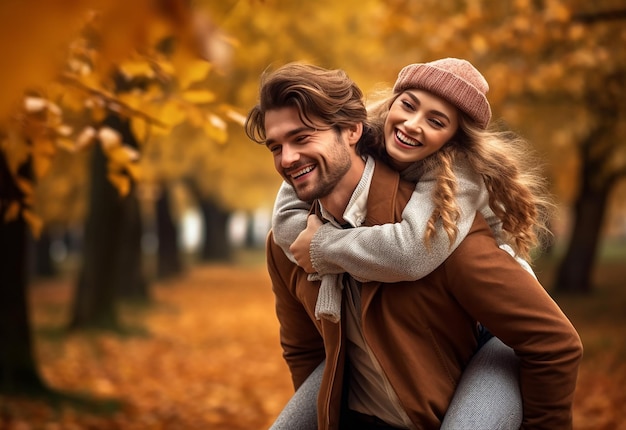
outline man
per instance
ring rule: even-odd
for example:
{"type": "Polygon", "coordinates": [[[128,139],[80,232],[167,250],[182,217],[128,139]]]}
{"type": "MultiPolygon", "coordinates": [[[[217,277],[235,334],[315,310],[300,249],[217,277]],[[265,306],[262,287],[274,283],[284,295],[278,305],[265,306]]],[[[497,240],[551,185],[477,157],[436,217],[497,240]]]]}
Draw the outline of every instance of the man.
{"type": "MultiPolygon", "coordinates": [[[[477,347],[476,322],[481,320],[492,332],[515,350],[520,359],[520,382],[524,405],[523,428],[567,429],[572,427],[571,406],[582,349],[577,332],[538,282],[505,252],[499,249],[485,220],[478,214],[469,234],[447,260],[431,274],[420,280],[387,286],[377,282],[359,283],[347,274],[344,278],[342,317],[338,323],[314,317],[319,283],[308,280],[305,271],[293,263],[269,236],[267,244],[268,267],[276,299],[276,310],[281,326],[281,343],[296,389],[326,359],[318,400],[318,424],[321,429],[357,428],[438,429],[462,372],[477,347]]],[[[368,137],[367,115],[359,88],[341,71],[331,71],[312,66],[289,64],[268,75],[262,83],[259,103],[249,114],[245,130],[253,140],[264,143],[273,155],[276,169],[293,188],[301,200],[314,203],[312,212],[327,222],[356,226],[398,222],[415,186],[400,179],[398,173],[371,158],[362,158],[356,151],[357,142],[368,137]]]]}

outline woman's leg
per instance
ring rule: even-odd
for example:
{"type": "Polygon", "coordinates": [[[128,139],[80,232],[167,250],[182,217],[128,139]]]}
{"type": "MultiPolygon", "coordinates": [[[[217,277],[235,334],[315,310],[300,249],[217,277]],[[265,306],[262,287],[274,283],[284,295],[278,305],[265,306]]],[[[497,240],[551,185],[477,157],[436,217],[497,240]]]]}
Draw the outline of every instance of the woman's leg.
{"type": "Polygon", "coordinates": [[[269,430],[317,430],[317,401],[318,393],[320,388],[325,361],[323,361],[311,374],[298,389],[283,409],[274,423],[269,430]]]}
{"type": "Polygon", "coordinates": [[[518,359],[513,350],[494,336],[477,351],[464,372],[442,423],[441,430],[464,430],[471,429],[500,430],[519,429],[522,421],[522,401],[519,386],[519,364],[518,359]]]}
{"type": "MultiPolygon", "coordinates": [[[[513,350],[493,336],[477,351],[464,372],[442,424],[441,430],[465,430],[470,429],[493,430],[505,430],[520,429],[522,418],[522,403],[518,380],[518,359],[513,350]]],[[[270,430],[317,430],[317,398],[324,368],[323,361],[299,388],[280,413],[270,430]]]]}

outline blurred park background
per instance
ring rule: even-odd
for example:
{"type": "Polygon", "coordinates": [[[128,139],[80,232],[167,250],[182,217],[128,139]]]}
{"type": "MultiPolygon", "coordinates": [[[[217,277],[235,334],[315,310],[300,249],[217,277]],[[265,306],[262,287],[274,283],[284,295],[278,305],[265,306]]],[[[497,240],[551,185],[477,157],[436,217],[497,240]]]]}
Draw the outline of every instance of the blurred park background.
{"type": "Polygon", "coordinates": [[[538,252],[535,266],[542,282],[577,326],[586,348],[575,405],[576,429],[626,429],[626,335],[626,0],[537,0],[342,0],[293,1],[287,0],[5,0],[0,3],[0,403],[0,429],[266,429],[292,392],[287,369],[281,358],[269,280],[264,270],[263,244],[279,179],[267,150],[245,138],[241,124],[255,101],[261,72],[293,60],[346,70],[367,94],[392,83],[403,65],[448,57],[468,58],[488,78],[493,116],[529,139],[545,161],[545,172],[559,208],[551,224],[555,238],[548,248],[538,252]]]}

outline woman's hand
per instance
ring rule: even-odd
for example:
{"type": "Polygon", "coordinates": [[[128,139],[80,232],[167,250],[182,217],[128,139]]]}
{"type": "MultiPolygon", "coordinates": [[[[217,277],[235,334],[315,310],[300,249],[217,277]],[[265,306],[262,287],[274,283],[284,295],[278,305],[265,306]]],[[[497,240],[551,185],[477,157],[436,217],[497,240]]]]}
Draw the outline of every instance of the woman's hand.
{"type": "Polygon", "coordinates": [[[291,245],[289,249],[297,262],[307,273],[315,273],[310,257],[310,245],[313,236],[322,224],[321,220],[316,215],[309,215],[307,219],[307,227],[302,231],[291,245]]]}

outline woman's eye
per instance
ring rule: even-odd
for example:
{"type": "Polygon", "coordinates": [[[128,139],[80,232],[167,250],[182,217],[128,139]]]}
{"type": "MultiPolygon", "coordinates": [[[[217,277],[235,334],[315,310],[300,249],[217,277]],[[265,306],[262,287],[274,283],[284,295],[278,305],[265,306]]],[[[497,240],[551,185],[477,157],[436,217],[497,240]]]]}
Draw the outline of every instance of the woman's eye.
{"type": "Polygon", "coordinates": [[[405,100],[401,100],[401,103],[405,108],[413,110],[413,105],[407,101],[405,100]]]}
{"type": "Polygon", "coordinates": [[[441,121],[437,119],[431,119],[430,121],[434,126],[438,128],[442,128],[444,127],[444,123],[441,121]]]}

